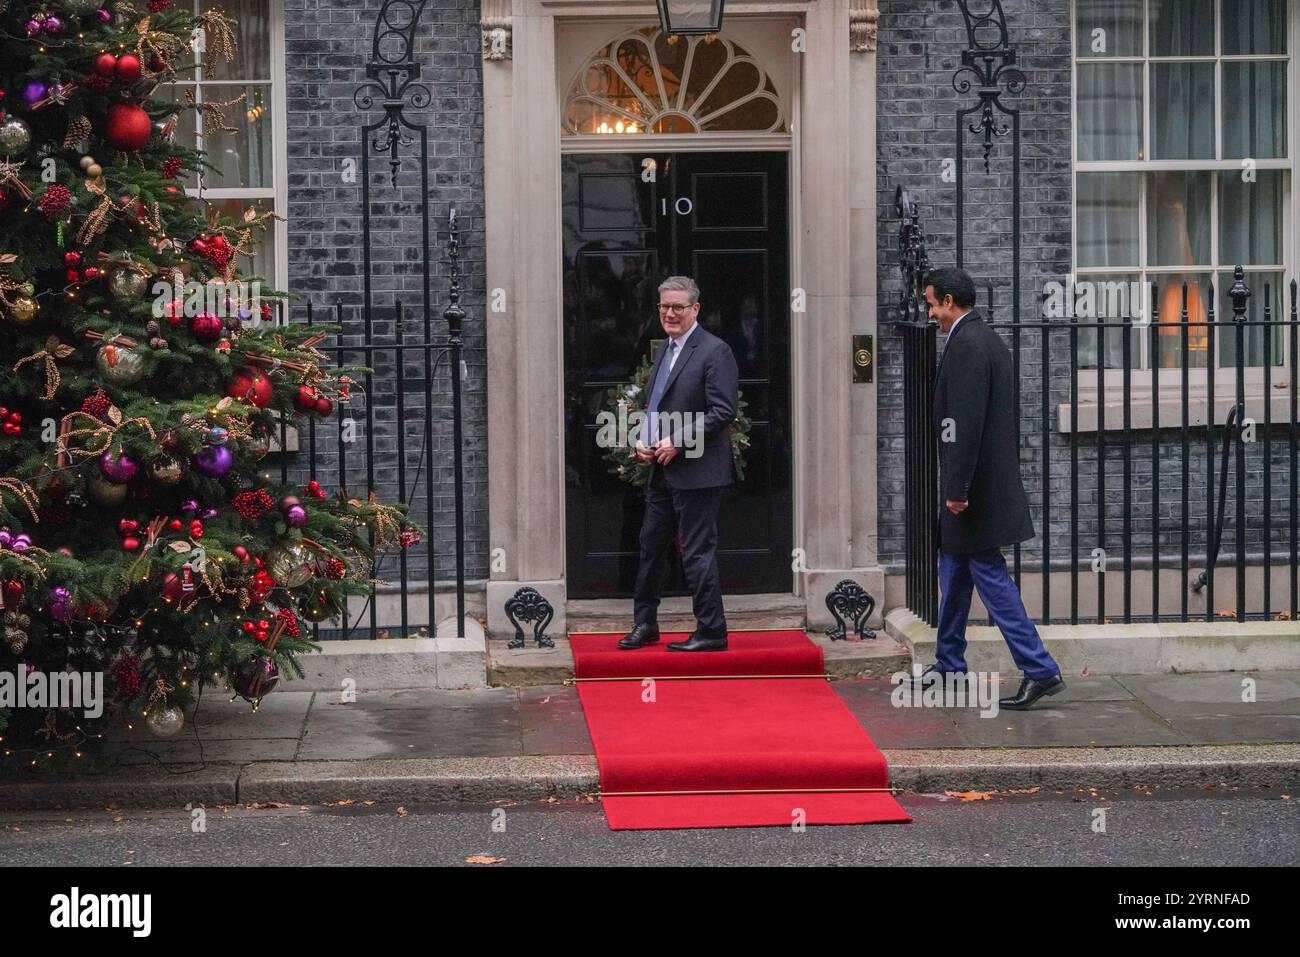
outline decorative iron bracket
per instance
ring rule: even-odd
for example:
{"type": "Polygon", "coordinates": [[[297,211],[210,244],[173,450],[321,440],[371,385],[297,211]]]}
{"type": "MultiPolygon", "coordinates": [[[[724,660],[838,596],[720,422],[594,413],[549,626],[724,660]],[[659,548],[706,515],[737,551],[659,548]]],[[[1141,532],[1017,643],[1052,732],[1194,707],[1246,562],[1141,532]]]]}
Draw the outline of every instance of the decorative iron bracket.
{"type": "Polygon", "coordinates": [[[353,95],[355,105],[364,112],[373,109],[378,98],[385,115],[378,125],[381,130],[371,144],[376,153],[388,152],[393,187],[397,186],[397,175],[401,165],[398,148],[412,146],[415,140],[402,134],[402,128],[417,129],[404,115],[406,108],[421,109],[429,105],[433,95],[428,87],[418,81],[422,71],[415,52],[416,34],[421,16],[428,0],[385,0],[376,23],[370,62],[366,66],[367,81],[358,86],[353,95]]]}
{"type": "Polygon", "coordinates": [[[968,127],[971,133],[982,134],[985,171],[989,171],[994,138],[1008,135],[1011,130],[1009,124],[997,122],[994,114],[995,108],[1006,115],[1014,114],[1000,101],[1003,95],[1017,95],[1023,91],[1027,83],[1026,75],[1016,66],[1016,51],[1010,47],[1006,19],[999,0],[958,0],[966,25],[968,45],[961,55],[961,66],[953,76],[953,87],[957,93],[966,94],[976,87],[980,103],[968,113],[978,112],[979,119],[968,127]]]}
{"type": "Polygon", "coordinates": [[[899,184],[897,188],[895,206],[900,219],[899,250],[899,267],[903,277],[903,288],[899,304],[900,314],[899,321],[916,324],[925,324],[928,320],[924,297],[925,281],[930,268],[920,219],[919,206],[908,190],[899,184]]]}
{"type": "Polygon", "coordinates": [[[508,648],[513,649],[523,648],[525,644],[525,636],[520,622],[533,622],[533,639],[538,647],[554,648],[554,641],[544,633],[554,615],[554,609],[550,602],[535,589],[529,586],[522,586],[504,604],[506,616],[515,629],[515,634],[508,644],[508,648]]]}
{"type": "Polygon", "coordinates": [[[845,640],[847,636],[845,617],[851,617],[853,621],[853,629],[859,640],[872,640],[876,638],[876,632],[866,626],[866,622],[875,609],[876,601],[862,586],[849,578],[839,582],[826,598],[826,605],[836,623],[826,629],[826,634],[831,641],[845,640]]]}

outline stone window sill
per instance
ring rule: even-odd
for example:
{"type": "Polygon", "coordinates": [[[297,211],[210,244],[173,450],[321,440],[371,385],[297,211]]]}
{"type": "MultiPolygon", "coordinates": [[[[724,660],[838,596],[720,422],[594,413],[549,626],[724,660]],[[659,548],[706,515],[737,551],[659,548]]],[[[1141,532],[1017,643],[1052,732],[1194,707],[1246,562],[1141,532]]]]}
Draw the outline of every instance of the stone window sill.
{"type": "MultiPolygon", "coordinates": [[[[1183,421],[1183,395],[1179,393],[1161,394],[1159,402],[1159,422],[1161,429],[1180,429],[1183,421]]],[[[1134,392],[1130,406],[1130,429],[1135,430],[1149,430],[1153,423],[1153,406],[1151,394],[1147,392],[1134,392]]],[[[1079,433],[1094,433],[1098,431],[1099,407],[1094,390],[1090,396],[1081,394],[1077,405],[1079,433]]],[[[1206,426],[1209,403],[1204,387],[1192,389],[1187,401],[1187,418],[1189,428],[1206,426]]],[[[1289,383],[1285,388],[1272,390],[1270,414],[1272,425],[1291,423],[1289,383]]],[[[1261,428],[1266,416],[1262,386],[1247,386],[1246,397],[1247,416],[1261,428]]],[[[1118,398],[1105,400],[1104,421],[1105,432],[1121,432],[1124,425],[1124,402],[1118,398]]],[[[1221,427],[1236,400],[1235,387],[1227,390],[1216,388],[1214,423],[1221,427]]],[[[1057,432],[1070,434],[1072,427],[1072,407],[1070,403],[1057,404],[1057,432]]]]}

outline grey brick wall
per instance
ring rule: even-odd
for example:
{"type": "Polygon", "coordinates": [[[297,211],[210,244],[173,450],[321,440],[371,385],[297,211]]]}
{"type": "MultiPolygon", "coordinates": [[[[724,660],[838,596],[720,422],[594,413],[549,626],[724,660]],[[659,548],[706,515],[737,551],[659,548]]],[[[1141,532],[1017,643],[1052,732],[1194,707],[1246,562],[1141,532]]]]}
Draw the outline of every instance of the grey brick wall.
{"type": "MultiPolygon", "coordinates": [[[[379,121],[382,109],[363,113],[354,102],[354,92],[364,81],[381,0],[285,0],[289,186],[289,290],[298,296],[294,318],[304,319],[306,302],[313,304],[316,321],[335,322],[335,305],[341,303],[345,345],[393,346],[396,336],[394,302],[400,299],[404,308],[403,336],[406,343],[423,342],[419,130],[402,129],[415,142],[399,148],[403,160],[396,189],[391,183],[387,153],[370,153],[371,312],[368,335],[364,307],[362,181],[363,124],[379,121]],[[352,183],[344,175],[349,159],[358,171],[352,183]]],[[[448,209],[456,205],[461,229],[461,303],[467,314],[465,327],[464,436],[467,575],[478,579],[487,575],[486,361],[484,327],[482,84],[477,3],[472,0],[439,0],[425,9],[418,35],[417,55],[430,96],[426,106],[406,109],[406,119],[427,131],[432,256],[431,307],[433,336],[441,338],[449,272],[445,259],[448,209]]],[[[361,351],[346,355],[344,362],[373,367],[368,400],[372,404],[374,488],[382,500],[398,500],[399,429],[405,444],[406,494],[414,521],[431,529],[437,550],[436,580],[454,578],[453,446],[449,365],[445,360],[428,384],[422,351],[407,351],[404,367],[404,413],[398,418],[396,351],[379,347],[368,359],[361,351]],[[426,423],[432,419],[433,447],[425,448],[426,423]],[[426,508],[426,487],[433,483],[433,513],[426,508]]],[[[349,491],[363,497],[367,487],[367,418],[364,400],[350,410],[357,422],[357,441],[344,449],[349,491]]],[[[316,428],[318,479],[330,489],[340,486],[336,418],[330,418],[316,428]]],[[[411,581],[428,578],[423,545],[407,553],[411,581]]],[[[379,577],[397,580],[398,563],[390,558],[379,577]]]]}
{"type": "MultiPolygon", "coordinates": [[[[904,492],[901,340],[889,327],[901,287],[897,251],[898,224],[892,210],[896,185],[904,185],[919,198],[930,261],[935,266],[955,264],[955,184],[942,181],[942,159],[956,156],[956,110],[978,102],[974,94],[958,95],[951,84],[967,40],[963,20],[955,1],[880,0],[878,66],[878,171],[880,292],[879,421],[880,545],[883,562],[901,568],[903,558],[904,492]]],[[[1023,321],[1036,321],[1045,282],[1065,282],[1071,260],[1071,3],[1067,0],[1003,0],[1012,41],[1028,81],[1024,94],[1006,101],[1022,110],[1021,296],[1023,321]]],[[[998,140],[987,175],[974,136],[967,134],[965,157],[966,194],[965,265],[980,286],[993,285],[994,319],[1011,322],[1011,137],[998,140]]],[[[1191,429],[1188,517],[1181,512],[1183,444],[1179,430],[1162,430],[1159,467],[1162,558],[1166,564],[1181,550],[1185,535],[1194,565],[1206,547],[1207,458],[1205,428],[1191,429]]],[[[1079,441],[1079,554],[1072,556],[1086,562],[1093,547],[1103,541],[1116,569],[1123,546],[1123,435],[1106,433],[1105,505],[1099,504],[1098,443],[1094,434],[1079,441]],[[1105,536],[1099,536],[1098,516],[1104,510],[1105,536]]],[[[1048,528],[1053,566],[1071,559],[1070,439],[1056,431],[1056,406],[1069,402],[1072,361],[1068,332],[1053,331],[1048,348],[1048,528]]],[[[1041,561],[1043,534],[1043,349],[1038,330],[1020,333],[1022,469],[1040,537],[1022,547],[1022,557],[1031,566],[1041,561]]],[[[1291,469],[1287,428],[1273,428],[1271,521],[1264,522],[1264,437],[1247,449],[1247,552],[1261,552],[1266,534],[1274,544],[1274,563],[1289,538],[1291,469]]],[[[1149,429],[1131,436],[1132,549],[1136,564],[1151,551],[1153,498],[1152,436],[1149,429]]],[[[1229,477],[1230,500],[1224,554],[1234,551],[1235,466],[1229,477]]],[[[1251,318],[1260,318],[1257,288],[1251,318]]]]}

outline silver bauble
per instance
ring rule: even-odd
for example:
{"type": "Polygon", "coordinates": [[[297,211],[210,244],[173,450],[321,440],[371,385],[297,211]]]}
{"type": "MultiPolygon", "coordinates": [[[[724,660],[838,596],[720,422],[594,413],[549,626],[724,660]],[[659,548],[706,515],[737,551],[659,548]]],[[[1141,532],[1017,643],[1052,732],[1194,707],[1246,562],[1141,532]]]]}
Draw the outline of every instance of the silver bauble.
{"type": "Polygon", "coordinates": [[[0,152],[7,156],[23,152],[27,149],[31,141],[31,130],[27,123],[18,117],[8,116],[0,126],[0,152]]]}
{"type": "Polygon", "coordinates": [[[134,384],[143,377],[145,369],[144,357],[142,353],[130,348],[112,345],[106,345],[99,348],[96,358],[97,368],[106,382],[123,386],[134,384]]]}
{"type": "Polygon", "coordinates": [[[112,295],[119,300],[126,302],[137,301],[143,297],[148,287],[147,277],[130,268],[116,268],[110,274],[108,285],[112,295]]]}
{"type": "Polygon", "coordinates": [[[159,484],[166,485],[171,485],[179,482],[183,474],[183,468],[181,463],[177,458],[170,456],[165,456],[151,462],[148,467],[148,472],[151,479],[159,484]]]}
{"type": "Polygon", "coordinates": [[[300,543],[286,542],[272,549],[266,559],[266,567],[268,572],[277,583],[288,588],[295,588],[304,584],[313,577],[314,563],[310,550],[300,543]]]}
{"type": "Polygon", "coordinates": [[[182,709],[173,705],[159,705],[150,709],[145,718],[146,727],[156,736],[163,739],[174,738],[182,732],[185,722],[185,717],[182,709]]]}

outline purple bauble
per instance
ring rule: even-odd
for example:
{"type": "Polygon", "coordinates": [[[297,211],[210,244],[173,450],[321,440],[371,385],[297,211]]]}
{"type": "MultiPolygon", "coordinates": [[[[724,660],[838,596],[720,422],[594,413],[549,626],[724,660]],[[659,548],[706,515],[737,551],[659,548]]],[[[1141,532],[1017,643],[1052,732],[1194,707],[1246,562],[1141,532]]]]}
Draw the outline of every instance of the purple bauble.
{"type": "Polygon", "coordinates": [[[126,455],[119,451],[118,453],[106,452],[101,456],[101,468],[105,476],[112,481],[120,484],[128,482],[137,474],[137,464],[126,455]]]}
{"type": "Polygon", "coordinates": [[[108,24],[112,19],[112,14],[107,9],[101,8],[96,11],[96,16],[101,24],[108,24]]]}
{"type": "Polygon", "coordinates": [[[182,511],[189,513],[197,511],[199,504],[197,500],[189,499],[181,503],[181,507],[182,511]]]}
{"type": "Polygon", "coordinates": [[[212,445],[191,456],[191,463],[195,469],[203,475],[212,478],[221,478],[228,472],[233,463],[233,455],[225,445],[212,445]]]}
{"type": "Polygon", "coordinates": [[[294,505],[285,510],[285,516],[287,524],[291,527],[301,527],[305,525],[307,521],[307,513],[305,508],[300,505],[294,505]]]}
{"type": "Polygon", "coordinates": [[[12,549],[17,552],[25,552],[31,547],[32,543],[29,535],[23,533],[14,538],[12,544],[12,549]]]}
{"type": "Polygon", "coordinates": [[[41,22],[34,19],[29,19],[25,25],[25,30],[28,37],[33,37],[41,32],[42,26],[41,22]]]}
{"type": "Polygon", "coordinates": [[[71,620],[73,613],[71,602],[71,593],[66,587],[58,586],[51,590],[48,608],[50,615],[56,620],[64,622],[71,620]]]}
{"type": "Polygon", "coordinates": [[[57,34],[62,30],[64,25],[61,19],[56,15],[49,15],[44,22],[44,29],[46,33],[53,35],[57,34]]]}
{"type": "Polygon", "coordinates": [[[4,548],[8,548],[11,544],[13,540],[13,536],[8,528],[0,529],[0,547],[4,548]]]}
{"type": "Polygon", "coordinates": [[[48,89],[47,85],[38,81],[31,81],[24,86],[22,93],[22,98],[28,107],[32,107],[46,96],[48,89]]]}

